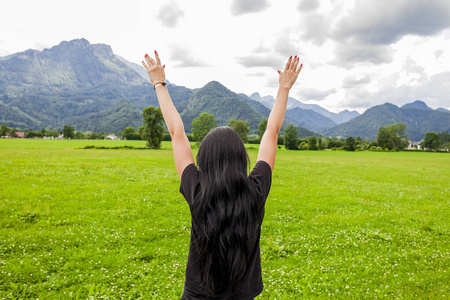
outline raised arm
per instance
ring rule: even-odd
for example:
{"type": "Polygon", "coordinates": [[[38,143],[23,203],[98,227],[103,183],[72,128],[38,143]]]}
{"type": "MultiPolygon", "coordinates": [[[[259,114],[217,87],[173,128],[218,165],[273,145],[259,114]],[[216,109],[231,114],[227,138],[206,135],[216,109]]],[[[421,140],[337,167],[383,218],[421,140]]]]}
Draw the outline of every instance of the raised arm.
{"type": "Polygon", "coordinates": [[[178,175],[181,179],[182,173],[186,166],[194,162],[192,151],[187,137],[184,130],[183,122],[172,101],[166,86],[165,85],[165,73],[164,69],[165,65],[161,67],[161,62],[158,54],[155,50],[155,60],[146,54],[145,59],[142,63],[148,73],[150,79],[155,89],[160,107],[165,121],[171,137],[174,159],[178,175]]]}
{"type": "Polygon", "coordinates": [[[268,119],[266,130],[261,140],[257,161],[261,160],[267,162],[273,171],[275,160],[277,147],[278,135],[281,129],[285,115],[289,92],[296,80],[302,68],[303,64],[298,67],[299,61],[299,57],[295,56],[294,59],[291,55],[287,62],[283,72],[278,71],[279,73],[279,87],[275,103],[272,109],[268,119]]]}

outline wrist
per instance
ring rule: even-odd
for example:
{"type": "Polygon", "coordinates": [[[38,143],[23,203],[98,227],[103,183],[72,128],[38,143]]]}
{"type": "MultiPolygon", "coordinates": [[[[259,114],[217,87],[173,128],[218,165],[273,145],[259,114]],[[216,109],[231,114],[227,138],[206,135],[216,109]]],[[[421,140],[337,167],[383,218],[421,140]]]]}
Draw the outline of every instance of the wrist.
{"type": "Polygon", "coordinates": [[[162,85],[164,84],[155,84],[154,89],[157,93],[159,89],[160,90],[165,90],[163,89],[167,90],[167,86],[166,84],[162,85]]]}
{"type": "Polygon", "coordinates": [[[166,85],[165,81],[158,81],[154,83],[153,86],[155,90],[157,90],[155,89],[159,86],[163,86],[162,87],[166,86],[166,85]]]}
{"type": "Polygon", "coordinates": [[[289,91],[291,89],[291,85],[287,84],[280,84],[279,86],[279,90],[285,90],[289,91]]]}

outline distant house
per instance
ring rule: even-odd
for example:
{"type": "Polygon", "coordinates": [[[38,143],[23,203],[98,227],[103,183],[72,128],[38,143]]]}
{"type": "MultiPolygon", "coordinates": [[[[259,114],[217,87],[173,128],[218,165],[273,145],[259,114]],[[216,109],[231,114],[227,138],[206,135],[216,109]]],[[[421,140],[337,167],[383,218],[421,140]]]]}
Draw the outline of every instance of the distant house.
{"type": "Polygon", "coordinates": [[[414,149],[421,150],[421,145],[423,142],[423,140],[419,142],[415,142],[409,141],[408,149],[412,150],[414,149]]]}
{"type": "Polygon", "coordinates": [[[106,139],[113,140],[117,140],[119,139],[116,135],[111,133],[112,134],[108,134],[105,138],[106,139]]]}
{"type": "Polygon", "coordinates": [[[14,138],[25,138],[25,132],[13,132],[16,134],[13,136],[11,136],[11,133],[7,133],[5,137],[14,138]]]}
{"type": "Polygon", "coordinates": [[[55,139],[62,139],[65,137],[63,136],[65,135],[61,134],[55,139]]]}

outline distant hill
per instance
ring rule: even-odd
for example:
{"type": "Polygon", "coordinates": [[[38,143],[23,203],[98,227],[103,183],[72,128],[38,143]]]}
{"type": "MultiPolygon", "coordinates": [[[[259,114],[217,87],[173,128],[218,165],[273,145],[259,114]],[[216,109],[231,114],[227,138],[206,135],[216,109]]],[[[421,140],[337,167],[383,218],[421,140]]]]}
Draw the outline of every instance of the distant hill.
{"type": "Polygon", "coordinates": [[[255,110],[247,103],[240,98],[237,94],[232,92],[217,81],[211,81],[202,88],[198,90],[191,96],[189,100],[183,103],[177,107],[183,120],[186,132],[190,132],[192,128],[192,121],[202,113],[207,112],[214,115],[219,125],[227,125],[230,119],[244,120],[250,123],[250,133],[256,133],[259,123],[266,117],[255,110]]]}
{"type": "MultiPolygon", "coordinates": [[[[245,102],[251,106],[254,110],[262,115],[267,119],[269,117],[271,110],[265,106],[261,103],[252,99],[244,94],[238,94],[238,97],[245,102]]],[[[286,115],[283,124],[283,128],[284,128],[290,124],[299,125],[298,121],[295,120],[286,115]]]]}
{"type": "MultiPolygon", "coordinates": [[[[330,127],[329,121],[332,121],[334,125],[341,124],[350,120],[360,115],[357,111],[351,111],[345,110],[339,113],[335,113],[331,112],[320,106],[315,104],[305,104],[289,96],[287,107],[287,111],[291,110],[295,108],[300,108],[304,110],[308,110],[313,111],[319,114],[328,119],[328,120],[321,118],[323,120],[323,124],[317,124],[317,122],[314,124],[308,124],[309,120],[304,120],[302,125],[309,129],[320,128],[325,128],[330,127]]],[[[254,100],[259,102],[268,108],[271,109],[275,101],[274,97],[268,96],[261,97],[259,93],[254,93],[249,97],[254,100]]],[[[299,114],[299,110],[296,110],[296,114],[299,114]]],[[[308,112],[303,112],[304,115],[308,112]]]]}
{"type": "Polygon", "coordinates": [[[389,103],[373,107],[369,109],[361,115],[345,123],[339,125],[333,128],[319,132],[328,136],[340,136],[345,137],[352,136],[354,137],[359,136],[371,140],[375,140],[379,127],[401,122],[407,124],[407,133],[410,140],[415,141],[420,141],[425,136],[426,132],[432,131],[437,132],[446,132],[450,131],[450,114],[441,111],[424,109],[421,104],[419,109],[415,106],[406,105],[401,108],[389,103]]]}
{"type": "Polygon", "coordinates": [[[450,110],[442,108],[438,108],[435,110],[442,112],[450,113],[450,110]]]}
{"type": "Polygon", "coordinates": [[[337,123],[337,124],[341,124],[351,120],[355,118],[360,115],[360,113],[356,111],[343,110],[337,114],[333,113],[331,113],[330,119],[337,123]]]}
{"type": "Polygon", "coordinates": [[[270,110],[275,102],[275,101],[274,97],[270,96],[267,96],[261,97],[259,93],[256,92],[251,95],[250,94],[250,98],[262,104],[270,110]]]}
{"type": "Polygon", "coordinates": [[[307,109],[303,109],[296,107],[291,109],[287,110],[286,115],[288,117],[292,120],[295,120],[295,125],[299,125],[310,130],[316,131],[320,129],[333,127],[337,125],[336,123],[322,115],[314,111],[307,109]]]}
{"type": "Polygon", "coordinates": [[[429,107],[428,107],[425,102],[418,100],[414,101],[414,102],[403,105],[401,108],[413,108],[418,109],[431,111],[433,109],[429,107]]]}

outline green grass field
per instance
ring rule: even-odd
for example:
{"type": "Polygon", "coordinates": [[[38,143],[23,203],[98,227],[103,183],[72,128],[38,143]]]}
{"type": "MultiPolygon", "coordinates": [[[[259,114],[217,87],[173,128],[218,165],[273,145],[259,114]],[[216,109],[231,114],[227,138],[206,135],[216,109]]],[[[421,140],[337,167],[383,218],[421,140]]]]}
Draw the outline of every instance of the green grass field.
{"type": "MultiPolygon", "coordinates": [[[[87,145],[124,145],[145,146],[143,141],[41,140],[0,140],[0,299],[179,299],[182,293],[189,241],[190,225],[189,209],[179,191],[179,180],[174,167],[170,143],[165,142],[162,150],[82,150],[74,148],[87,145]]],[[[442,153],[298,151],[283,150],[279,150],[262,230],[261,243],[264,291],[258,299],[342,298],[349,299],[397,298],[402,299],[444,299],[450,296],[450,154],[442,153]]],[[[256,161],[257,145],[248,145],[252,164],[256,161]]]]}

